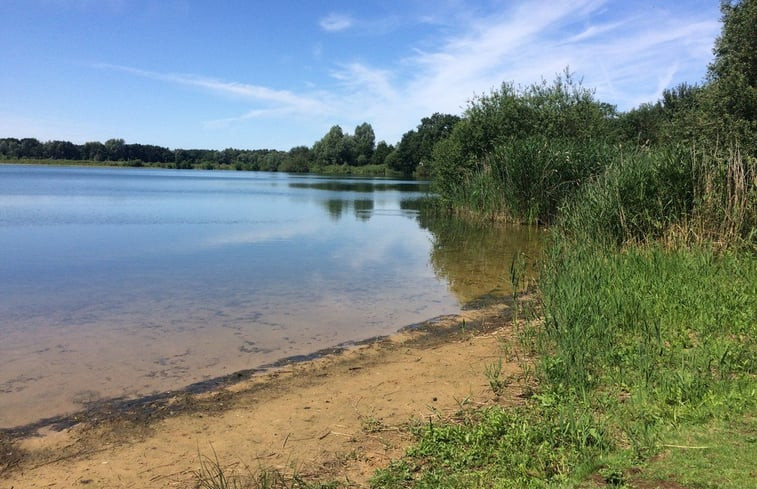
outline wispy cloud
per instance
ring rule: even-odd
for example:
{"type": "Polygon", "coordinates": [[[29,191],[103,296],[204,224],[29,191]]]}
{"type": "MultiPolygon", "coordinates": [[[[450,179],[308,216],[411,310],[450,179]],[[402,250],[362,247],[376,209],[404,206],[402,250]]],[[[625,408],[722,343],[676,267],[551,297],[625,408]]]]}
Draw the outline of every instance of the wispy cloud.
{"type": "Polygon", "coordinates": [[[320,19],[319,24],[322,29],[328,32],[334,32],[343,31],[353,26],[354,21],[351,16],[339,13],[332,13],[320,19]]]}
{"type": "MultiPolygon", "coordinates": [[[[469,99],[507,82],[525,85],[553,76],[569,66],[588,88],[596,88],[598,99],[616,104],[623,110],[657,98],[664,89],[679,81],[697,82],[705,71],[713,41],[720,29],[719,21],[694,10],[671,13],[662,10],[642,13],[633,9],[621,14],[610,12],[613,6],[606,0],[551,1],[548,7],[536,7],[530,2],[518,2],[489,15],[459,16],[434,20],[439,28],[429,27],[424,38],[415,39],[403,54],[388,62],[372,62],[368,52],[363,59],[329,59],[320,44],[316,44],[314,55],[335,84],[316,83],[302,88],[280,89],[196,75],[161,73],[114,65],[98,66],[164,82],[197,87],[215,94],[237,97],[247,104],[238,115],[208,122],[213,125],[224,125],[246,120],[296,117],[315,119],[320,124],[340,124],[348,131],[351,125],[366,121],[372,124],[379,138],[394,142],[426,116],[436,112],[461,113],[469,99]]],[[[343,31],[365,22],[347,15],[334,13],[320,19],[320,27],[329,32],[343,31]]]]}
{"type": "Polygon", "coordinates": [[[125,66],[108,64],[96,64],[97,68],[118,71],[154,80],[204,89],[214,94],[232,96],[267,106],[249,111],[242,116],[212,121],[216,125],[239,120],[278,115],[300,115],[319,113],[330,113],[334,112],[317,95],[297,94],[287,90],[277,90],[262,86],[230,81],[224,81],[198,75],[186,74],[161,73],[125,66]]]}
{"type": "MultiPolygon", "coordinates": [[[[608,7],[607,1],[579,0],[568,2],[552,2],[549,8],[535,8],[529,3],[523,3],[499,16],[491,16],[482,21],[472,21],[441,41],[437,49],[417,50],[403,59],[401,69],[408,77],[390,73],[383,77],[387,80],[396,80],[390,90],[377,90],[370,80],[364,80],[364,88],[380,97],[382,93],[390,93],[385,101],[398,100],[397,113],[414,112],[416,122],[422,117],[436,111],[458,112],[474,94],[485,92],[507,81],[525,85],[553,76],[568,67],[581,78],[587,88],[596,88],[598,99],[616,104],[623,110],[658,98],[663,90],[680,79],[696,83],[705,70],[713,40],[721,28],[717,19],[705,20],[696,12],[669,14],[662,12],[646,17],[632,13],[611,21],[601,20],[608,7]]],[[[386,113],[385,107],[375,104],[376,117],[386,113]]]]}

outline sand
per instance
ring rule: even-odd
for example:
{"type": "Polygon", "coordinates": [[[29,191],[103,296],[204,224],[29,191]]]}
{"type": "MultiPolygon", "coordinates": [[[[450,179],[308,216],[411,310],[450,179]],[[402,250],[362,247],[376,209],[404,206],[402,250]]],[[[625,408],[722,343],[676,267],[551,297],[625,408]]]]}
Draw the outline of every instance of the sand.
{"type": "Polygon", "coordinates": [[[415,328],[344,351],[309,361],[288,365],[200,394],[176,393],[150,405],[114,413],[106,410],[81,413],[53,426],[40,426],[30,433],[6,433],[0,437],[0,488],[160,488],[197,487],[197,471],[218,461],[227,474],[249,474],[272,468],[287,476],[296,473],[308,481],[339,481],[347,486],[364,487],[376,469],[401,456],[413,440],[410,426],[452,417],[465,405],[518,403],[521,387],[515,381],[499,396],[494,395],[484,374],[485,367],[503,358],[503,376],[517,377],[518,364],[504,353],[511,344],[512,328],[508,304],[494,303],[482,308],[433,320],[415,328]]]}

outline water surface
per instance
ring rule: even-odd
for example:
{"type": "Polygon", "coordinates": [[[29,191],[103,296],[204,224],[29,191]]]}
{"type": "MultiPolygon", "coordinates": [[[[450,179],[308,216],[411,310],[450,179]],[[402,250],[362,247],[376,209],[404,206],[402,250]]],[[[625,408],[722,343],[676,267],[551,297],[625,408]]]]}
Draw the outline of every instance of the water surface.
{"type": "Polygon", "coordinates": [[[466,302],[493,291],[507,292],[506,269],[514,249],[531,249],[538,237],[526,229],[462,230],[449,220],[423,220],[417,203],[428,191],[425,183],[398,180],[333,178],[266,173],[183,171],[145,169],[75,168],[2,165],[0,173],[0,427],[10,427],[80,409],[89,402],[116,397],[134,397],[180,388],[192,383],[347,342],[390,333],[407,324],[458,311],[466,302]]]}

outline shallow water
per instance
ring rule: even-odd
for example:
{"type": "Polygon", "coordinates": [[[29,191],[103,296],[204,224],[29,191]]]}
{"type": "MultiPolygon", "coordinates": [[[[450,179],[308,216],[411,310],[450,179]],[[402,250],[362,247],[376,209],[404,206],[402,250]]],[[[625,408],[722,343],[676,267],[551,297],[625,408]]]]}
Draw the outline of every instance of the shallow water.
{"type": "Polygon", "coordinates": [[[102,168],[73,168],[1,165],[0,174],[0,427],[11,427],[78,410],[90,402],[117,397],[135,397],[175,389],[210,378],[351,341],[388,334],[405,325],[458,310],[467,302],[489,293],[507,293],[509,268],[514,250],[534,251],[540,233],[517,228],[472,227],[446,220],[424,218],[418,211],[418,201],[427,191],[427,184],[401,180],[333,178],[266,173],[216,172],[102,168]]]}

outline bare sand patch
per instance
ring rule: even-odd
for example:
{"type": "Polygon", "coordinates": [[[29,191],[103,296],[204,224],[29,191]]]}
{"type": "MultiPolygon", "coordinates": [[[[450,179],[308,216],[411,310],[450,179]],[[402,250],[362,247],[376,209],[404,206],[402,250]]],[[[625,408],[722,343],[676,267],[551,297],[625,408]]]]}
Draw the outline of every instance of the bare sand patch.
{"type": "MultiPolygon", "coordinates": [[[[201,456],[217,457],[228,473],[273,468],[288,474],[295,470],[304,478],[323,481],[336,480],[361,488],[377,468],[400,456],[412,440],[408,424],[453,416],[463,404],[516,403],[521,389],[515,383],[496,399],[484,374],[485,366],[503,357],[502,346],[511,341],[511,324],[508,304],[499,303],[434,320],[391,336],[310,361],[292,364],[201,394],[180,393],[150,407],[117,413],[91,412],[70,418],[71,426],[38,427],[34,432],[6,434],[0,440],[0,488],[76,487],[101,488],[145,488],[194,487],[201,456]]],[[[516,375],[518,366],[504,358],[503,375],[516,375]]]]}

